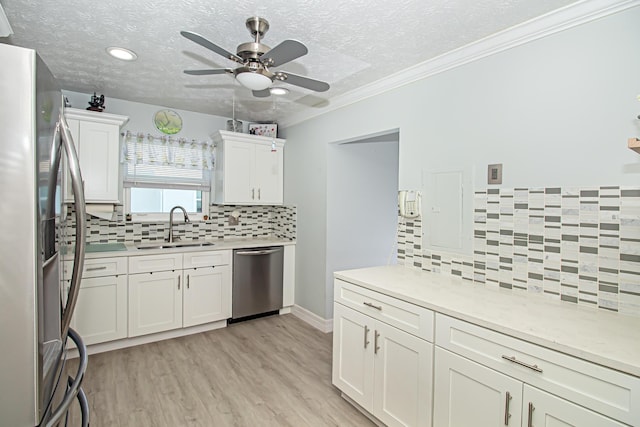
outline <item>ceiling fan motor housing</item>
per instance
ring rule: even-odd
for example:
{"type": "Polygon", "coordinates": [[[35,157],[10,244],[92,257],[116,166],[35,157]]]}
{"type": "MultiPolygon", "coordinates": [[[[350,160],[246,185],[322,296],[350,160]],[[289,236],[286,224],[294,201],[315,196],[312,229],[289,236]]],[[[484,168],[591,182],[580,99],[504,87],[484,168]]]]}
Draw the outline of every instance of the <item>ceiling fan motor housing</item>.
{"type": "Polygon", "coordinates": [[[253,59],[258,60],[262,55],[270,50],[269,46],[260,43],[254,42],[241,43],[237,48],[237,55],[244,60],[248,60],[253,59]]]}

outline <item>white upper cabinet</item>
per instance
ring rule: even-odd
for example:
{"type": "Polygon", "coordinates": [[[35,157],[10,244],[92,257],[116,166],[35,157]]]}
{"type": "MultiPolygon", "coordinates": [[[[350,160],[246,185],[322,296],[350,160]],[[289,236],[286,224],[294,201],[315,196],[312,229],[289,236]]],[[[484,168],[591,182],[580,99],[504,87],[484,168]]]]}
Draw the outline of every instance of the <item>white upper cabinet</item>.
{"type": "MultiPolygon", "coordinates": [[[[96,112],[71,108],[66,108],[65,114],[77,151],[84,184],[86,203],[120,203],[120,129],[128,121],[128,117],[101,112],[96,112]]],[[[65,187],[65,201],[74,199],[68,178],[65,187]]]]}
{"type": "Polygon", "coordinates": [[[283,160],[284,140],[252,135],[224,131],[220,131],[212,136],[216,143],[215,192],[214,202],[218,204],[243,205],[281,205],[283,201],[283,160]]]}

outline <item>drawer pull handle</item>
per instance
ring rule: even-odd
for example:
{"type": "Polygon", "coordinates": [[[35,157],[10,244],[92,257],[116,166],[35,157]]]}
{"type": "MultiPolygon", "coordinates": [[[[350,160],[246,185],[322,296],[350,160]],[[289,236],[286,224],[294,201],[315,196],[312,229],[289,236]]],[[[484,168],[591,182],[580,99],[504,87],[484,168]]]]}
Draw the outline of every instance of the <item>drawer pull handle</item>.
{"type": "Polygon", "coordinates": [[[105,270],[107,269],[107,266],[101,266],[97,267],[90,267],[86,268],[86,271],[90,271],[105,270]]]}
{"type": "Polygon", "coordinates": [[[367,302],[363,302],[364,305],[375,309],[380,311],[382,310],[382,306],[378,306],[373,304],[374,303],[367,302]]]}
{"type": "Polygon", "coordinates": [[[376,330],[374,334],[374,354],[378,354],[377,353],[380,348],[378,345],[378,340],[380,336],[380,333],[376,330]]]}
{"type": "Polygon", "coordinates": [[[512,398],[511,394],[507,390],[506,394],[505,405],[505,417],[504,422],[505,426],[508,426],[509,422],[509,418],[511,417],[510,410],[510,402],[512,398]]]}
{"type": "Polygon", "coordinates": [[[178,276],[178,280],[177,287],[178,285],[178,290],[180,290],[180,276],[178,276]]]}
{"type": "Polygon", "coordinates": [[[368,326],[365,325],[364,330],[364,348],[366,349],[369,343],[368,338],[369,329],[368,326]]]}
{"type": "Polygon", "coordinates": [[[530,369],[536,372],[541,373],[544,371],[536,365],[534,365],[528,364],[519,360],[517,360],[515,356],[511,356],[511,357],[504,355],[502,355],[502,358],[509,361],[530,369]]]}
{"type": "Polygon", "coordinates": [[[531,402],[529,402],[528,407],[528,418],[527,427],[533,427],[533,412],[535,409],[535,408],[531,402]]]}

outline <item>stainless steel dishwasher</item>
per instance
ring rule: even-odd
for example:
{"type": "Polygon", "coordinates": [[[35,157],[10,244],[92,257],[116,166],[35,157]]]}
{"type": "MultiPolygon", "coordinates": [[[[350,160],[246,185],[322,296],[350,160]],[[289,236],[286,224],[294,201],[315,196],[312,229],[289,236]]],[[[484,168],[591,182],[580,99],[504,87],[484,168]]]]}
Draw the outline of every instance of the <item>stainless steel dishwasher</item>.
{"type": "Polygon", "coordinates": [[[283,269],[284,249],[283,245],[274,247],[267,247],[247,249],[237,249],[233,251],[232,307],[232,322],[240,319],[256,317],[265,314],[273,314],[282,308],[283,298],[283,269]]]}

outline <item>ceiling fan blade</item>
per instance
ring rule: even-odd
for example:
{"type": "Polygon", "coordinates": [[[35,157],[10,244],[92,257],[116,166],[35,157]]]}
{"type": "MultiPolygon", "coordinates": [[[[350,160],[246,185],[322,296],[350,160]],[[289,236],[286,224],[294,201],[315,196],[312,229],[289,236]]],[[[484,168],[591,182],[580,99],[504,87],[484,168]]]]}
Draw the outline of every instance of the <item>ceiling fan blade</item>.
{"type": "Polygon", "coordinates": [[[223,74],[228,73],[233,74],[233,70],[231,69],[203,69],[201,70],[184,70],[185,75],[186,74],[193,75],[208,75],[223,74]]]}
{"type": "Polygon", "coordinates": [[[186,38],[226,58],[234,61],[239,63],[243,63],[243,60],[238,56],[211,42],[202,36],[198,34],[192,32],[186,31],[181,31],[180,34],[186,38]]]}
{"type": "Polygon", "coordinates": [[[275,67],[279,66],[296,59],[308,53],[308,50],[302,43],[295,40],[286,40],[265,53],[260,58],[263,63],[268,66],[275,67]]]}
{"type": "Polygon", "coordinates": [[[328,83],[321,81],[294,74],[284,71],[279,71],[275,73],[277,79],[285,82],[291,84],[318,92],[323,92],[327,91],[331,87],[328,83]]]}
{"type": "Polygon", "coordinates": [[[269,97],[271,93],[269,89],[266,89],[257,91],[256,90],[252,91],[254,97],[263,98],[269,97]]]}

